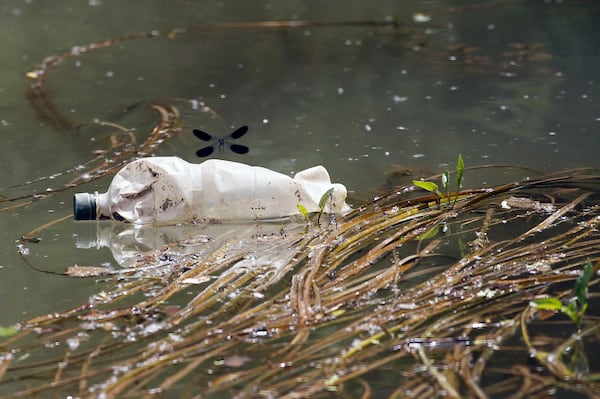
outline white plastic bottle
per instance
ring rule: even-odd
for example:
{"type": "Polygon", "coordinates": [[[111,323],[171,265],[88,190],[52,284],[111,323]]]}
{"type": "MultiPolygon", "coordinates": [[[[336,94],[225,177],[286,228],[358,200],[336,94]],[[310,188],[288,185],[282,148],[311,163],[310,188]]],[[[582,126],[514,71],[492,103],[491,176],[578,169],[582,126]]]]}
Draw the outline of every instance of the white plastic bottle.
{"type": "Polygon", "coordinates": [[[127,165],[116,174],[106,193],[77,193],[74,199],[74,219],[79,220],[97,220],[110,219],[126,221],[137,224],[151,224],[161,225],[188,222],[200,222],[213,219],[222,220],[249,220],[278,218],[299,214],[297,205],[301,204],[310,212],[319,212],[319,201],[325,192],[333,188],[330,198],[325,207],[324,212],[343,214],[351,209],[345,202],[347,191],[342,184],[332,184],[328,173],[323,166],[316,166],[297,173],[293,178],[265,168],[222,160],[209,160],[199,164],[193,164],[176,157],[150,157],[136,160],[127,165]]]}

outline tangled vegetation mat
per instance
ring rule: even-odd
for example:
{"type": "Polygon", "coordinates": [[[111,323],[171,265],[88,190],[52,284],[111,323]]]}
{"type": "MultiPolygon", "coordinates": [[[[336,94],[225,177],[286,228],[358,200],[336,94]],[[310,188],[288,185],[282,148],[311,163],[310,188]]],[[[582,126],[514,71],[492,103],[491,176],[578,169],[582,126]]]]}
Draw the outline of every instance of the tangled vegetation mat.
{"type": "Polygon", "coordinates": [[[248,225],[249,234],[225,232],[217,238],[195,233],[191,225],[182,237],[167,245],[135,255],[123,270],[67,269],[71,275],[104,274],[104,289],[80,307],[32,319],[6,331],[0,346],[3,353],[0,388],[22,397],[53,390],[76,396],[133,397],[156,394],[187,397],[382,397],[530,397],[563,396],[572,391],[592,396],[600,394],[595,353],[598,343],[597,286],[600,175],[594,171],[579,171],[482,190],[462,191],[453,207],[431,196],[415,196],[403,188],[362,206],[345,217],[316,224],[296,223],[263,225],[257,234],[255,225],[248,225]],[[532,305],[546,297],[583,310],[579,327],[567,317],[532,305]],[[574,291],[586,264],[591,277],[581,292],[574,291]]]}

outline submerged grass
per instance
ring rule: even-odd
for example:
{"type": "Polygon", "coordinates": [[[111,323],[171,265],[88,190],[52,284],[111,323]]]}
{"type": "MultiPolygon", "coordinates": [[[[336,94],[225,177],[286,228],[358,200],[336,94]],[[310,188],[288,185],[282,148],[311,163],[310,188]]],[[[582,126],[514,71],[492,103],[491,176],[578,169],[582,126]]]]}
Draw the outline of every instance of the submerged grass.
{"type": "Polygon", "coordinates": [[[435,196],[418,196],[400,188],[326,225],[308,227],[303,223],[263,226],[260,234],[250,225],[247,233],[228,232],[218,237],[207,237],[199,227],[187,226],[185,235],[160,248],[140,253],[129,266],[106,277],[102,292],[77,308],[32,319],[17,326],[19,331],[0,341],[2,355],[0,391],[16,397],[51,391],[83,397],[138,397],[155,394],[190,397],[421,397],[535,397],[553,392],[559,396],[575,392],[590,396],[600,394],[598,366],[584,348],[598,346],[597,271],[599,265],[600,173],[586,169],[479,190],[461,191],[453,209],[438,205],[435,196]],[[568,320],[531,307],[531,300],[570,295],[584,265],[592,263],[593,271],[589,287],[589,309],[577,330],[568,320]],[[433,229],[437,234],[422,235],[433,229]]]}

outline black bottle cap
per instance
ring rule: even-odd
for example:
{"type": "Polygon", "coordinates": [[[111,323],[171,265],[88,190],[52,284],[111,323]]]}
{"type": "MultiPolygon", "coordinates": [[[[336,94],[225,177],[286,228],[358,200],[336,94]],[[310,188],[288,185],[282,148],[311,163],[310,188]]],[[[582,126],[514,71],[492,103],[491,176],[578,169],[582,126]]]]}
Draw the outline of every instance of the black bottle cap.
{"type": "Polygon", "coordinates": [[[89,193],[76,193],[74,196],[74,220],[96,220],[96,196],[89,193]]]}

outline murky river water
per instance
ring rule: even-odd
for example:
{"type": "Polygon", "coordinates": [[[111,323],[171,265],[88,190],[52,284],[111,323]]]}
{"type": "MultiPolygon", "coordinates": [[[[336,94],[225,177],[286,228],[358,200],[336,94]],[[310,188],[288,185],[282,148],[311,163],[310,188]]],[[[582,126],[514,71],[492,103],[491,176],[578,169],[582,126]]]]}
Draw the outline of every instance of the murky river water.
{"type": "MultiPolygon", "coordinates": [[[[229,22],[272,20],[347,21],[395,21],[397,26],[326,26],[291,29],[226,29],[131,41],[69,59],[48,72],[47,91],[60,112],[78,124],[98,119],[122,124],[143,135],[156,119],[151,113],[131,107],[139,102],[180,98],[201,100],[218,114],[216,118],[188,107],[181,107],[183,131],[158,149],[157,154],[178,156],[197,163],[195,151],[203,145],[190,132],[197,127],[220,136],[245,123],[251,130],[239,141],[251,149],[245,156],[224,151],[219,157],[269,167],[288,174],[316,164],[325,164],[334,180],[345,183],[354,199],[368,198],[385,186],[387,177],[392,170],[410,168],[417,178],[452,167],[459,152],[468,166],[488,164],[516,164],[547,171],[575,167],[597,167],[600,119],[600,49],[598,45],[600,8],[593,2],[516,2],[511,5],[450,8],[466,2],[432,1],[327,2],[209,1],[68,1],[4,0],[0,5],[0,35],[4,44],[0,66],[0,133],[3,139],[1,188],[57,173],[87,161],[108,135],[84,129],[60,130],[49,121],[41,119],[26,97],[25,73],[46,58],[77,46],[129,33],[229,22]]],[[[3,325],[80,303],[99,287],[95,281],[70,279],[33,271],[19,257],[15,240],[40,225],[71,212],[72,190],[33,205],[0,213],[0,295],[3,325]]],[[[90,234],[91,226],[68,221],[39,246],[30,243],[28,259],[43,269],[62,271],[65,265],[116,263],[108,250],[76,249],[75,236],[90,234]]],[[[491,175],[464,176],[466,187],[513,179],[516,175],[498,176],[497,170],[491,175]]],[[[108,178],[80,187],[78,191],[106,190],[108,178]]]]}

